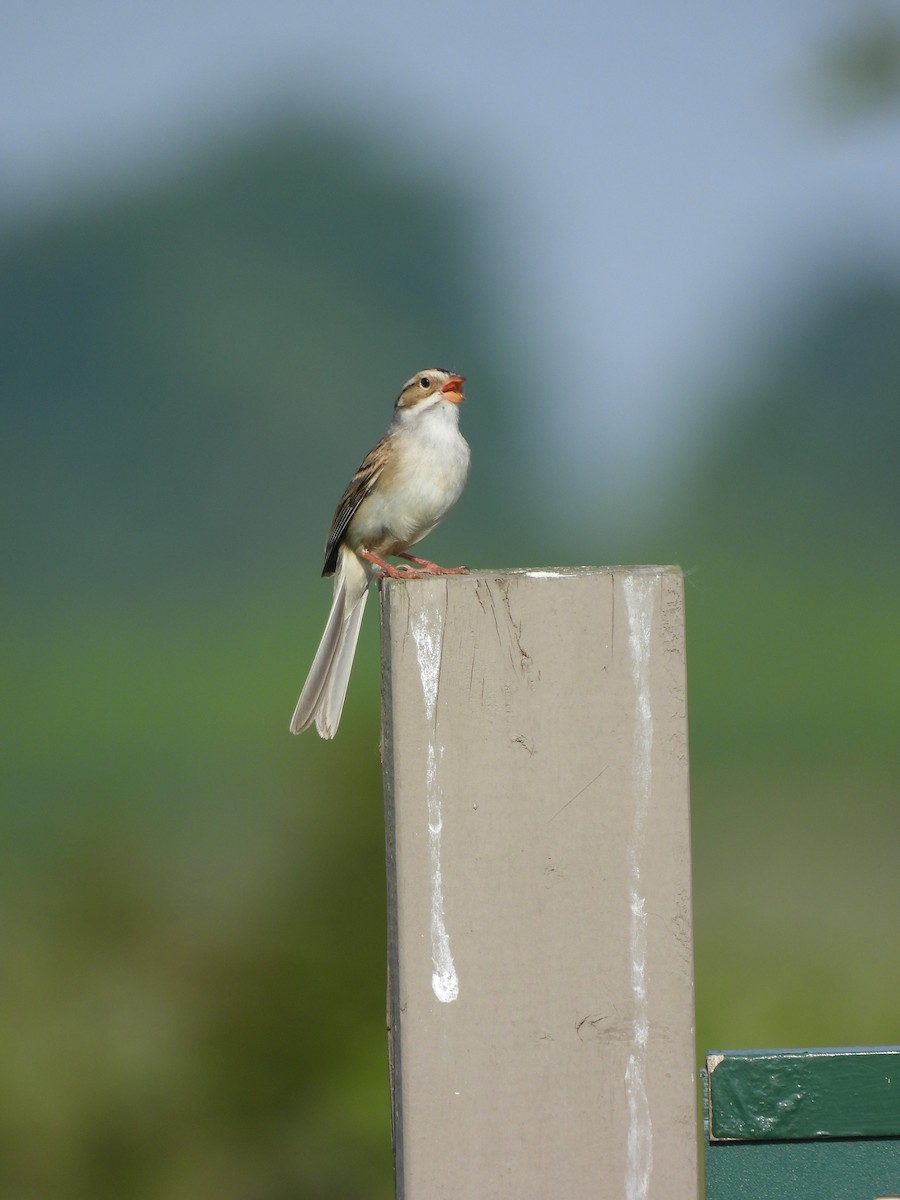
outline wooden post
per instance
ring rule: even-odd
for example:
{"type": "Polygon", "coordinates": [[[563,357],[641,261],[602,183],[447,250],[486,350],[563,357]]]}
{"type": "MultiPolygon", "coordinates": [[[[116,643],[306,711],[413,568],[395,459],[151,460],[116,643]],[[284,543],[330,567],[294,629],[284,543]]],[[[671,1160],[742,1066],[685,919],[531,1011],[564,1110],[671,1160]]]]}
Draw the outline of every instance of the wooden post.
{"type": "Polygon", "coordinates": [[[389,1015],[397,1193],[400,1200],[545,1199],[697,1200],[697,1124],[694,1049],[687,743],[682,576],[675,567],[507,571],[383,583],[383,727],[389,899],[389,1015]]]}

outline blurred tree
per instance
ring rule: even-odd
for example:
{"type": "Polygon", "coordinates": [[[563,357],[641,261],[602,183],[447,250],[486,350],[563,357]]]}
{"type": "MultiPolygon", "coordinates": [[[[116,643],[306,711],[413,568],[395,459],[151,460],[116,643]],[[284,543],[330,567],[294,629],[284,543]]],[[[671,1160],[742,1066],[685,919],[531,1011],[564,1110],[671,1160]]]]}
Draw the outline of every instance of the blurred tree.
{"type": "Polygon", "coordinates": [[[847,553],[884,554],[895,550],[900,532],[900,478],[895,452],[900,440],[900,337],[900,289],[893,281],[835,279],[822,289],[818,309],[791,322],[765,356],[755,380],[741,388],[719,429],[702,447],[702,461],[694,472],[689,527],[720,544],[754,556],[792,558],[798,563],[824,557],[833,560],[843,546],[847,553]]]}
{"type": "Polygon", "coordinates": [[[830,120],[842,122],[865,117],[897,107],[900,103],[900,27],[895,6],[870,2],[852,6],[848,22],[821,50],[811,74],[810,88],[815,106],[830,120]]]}
{"type": "Polygon", "coordinates": [[[269,571],[274,561],[319,559],[334,505],[355,466],[387,426],[394,398],[407,377],[424,366],[448,365],[469,375],[472,401],[464,416],[478,446],[468,504],[492,512],[488,499],[515,494],[513,465],[527,456],[520,423],[509,419],[512,373],[504,369],[502,320],[486,311],[476,205],[462,196],[456,176],[397,147],[373,144],[345,130],[284,126],[214,155],[142,192],[112,198],[34,229],[8,233],[0,249],[0,392],[7,413],[0,462],[4,505],[14,516],[12,544],[5,551],[8,576],[26,595],[36,586],[122,597],[164,592],[177,581],[234,587],[238,573],[269,571]],[[492,480],[479,467],[492,461],[492,480]]]}

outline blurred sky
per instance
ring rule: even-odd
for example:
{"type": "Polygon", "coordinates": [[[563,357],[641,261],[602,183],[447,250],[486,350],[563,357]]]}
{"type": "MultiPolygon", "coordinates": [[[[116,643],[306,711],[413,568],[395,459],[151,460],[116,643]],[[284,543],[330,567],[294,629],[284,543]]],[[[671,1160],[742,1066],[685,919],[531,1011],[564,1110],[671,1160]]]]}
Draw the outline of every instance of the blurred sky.
{"type": "Polygon", "coordinates": [[[753,353],[746,331],[764,327],[819,284],[830,263],[900,267],[900,113],[889,106],[856,120],[828,120],[814,96],[823,53],[872,10],[863,0],[741,0],[716,5],[698,0],[638,0],[627,4],[485,0],[371,2],[367,0],[152,0],[13,0],[5,5],[0,60],[0,208],[14,217],[58,204],[65,195],[141,170],[155,172],[168,155],[183,154],[285,102],[409,136],[427,170],[434,160],[471,186],[492,220],[492,262],[509,275],[520,298],[522,331],[532,345],[548,421],[563,439],[576,429],[587,469],[597,436],[620,446],[624,462],[658,466],[685,429],[684,418],[735,355],[753,353]]]}

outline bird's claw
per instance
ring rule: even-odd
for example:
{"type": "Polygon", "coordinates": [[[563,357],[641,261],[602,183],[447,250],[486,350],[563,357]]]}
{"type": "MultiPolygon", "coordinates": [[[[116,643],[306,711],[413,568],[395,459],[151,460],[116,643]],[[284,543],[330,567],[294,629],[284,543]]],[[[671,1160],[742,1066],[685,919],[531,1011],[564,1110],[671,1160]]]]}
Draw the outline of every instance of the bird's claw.
{"type": "Polygon", "coordinates": [[[429,560],[425,560],[412,555],[401,553],[400,557],[404,558],[410,562],[417,564],[419,570],[414,573],[420,576],[425,575],[437,575],[464,574],[468,573],[468,568],[464,567],[444,567],[429,560]]]}
{"type": "Polygon", "coordinates": [[[404,553],[397,555],[407,561],[397,566],[391,564],[369,551],[364,549],[360,551],[362,557],[377,567],[375,577],[379,579],[387,578],[398,579],[419,579],[435,575],[468,574],[468,567],[443,567],[435,563],[404,553]],[[408,565],[413,563],[417,566],[408,565]]]}

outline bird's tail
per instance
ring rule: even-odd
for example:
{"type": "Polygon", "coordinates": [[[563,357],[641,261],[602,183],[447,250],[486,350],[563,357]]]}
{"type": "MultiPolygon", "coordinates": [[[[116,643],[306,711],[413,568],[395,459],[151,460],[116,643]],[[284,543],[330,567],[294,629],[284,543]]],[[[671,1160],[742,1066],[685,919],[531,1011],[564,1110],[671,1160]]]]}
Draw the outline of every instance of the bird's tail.
{"type": "Polygon", "coordinates": [[[296,735],[315,721],[318,733],[325,739],[333,738],[339,725],[367,596],[371,574],[367,564],[346,546],[341,546],[334,578],[333,603],[323,635],[290,723],[290,731],[296,735]]]}

